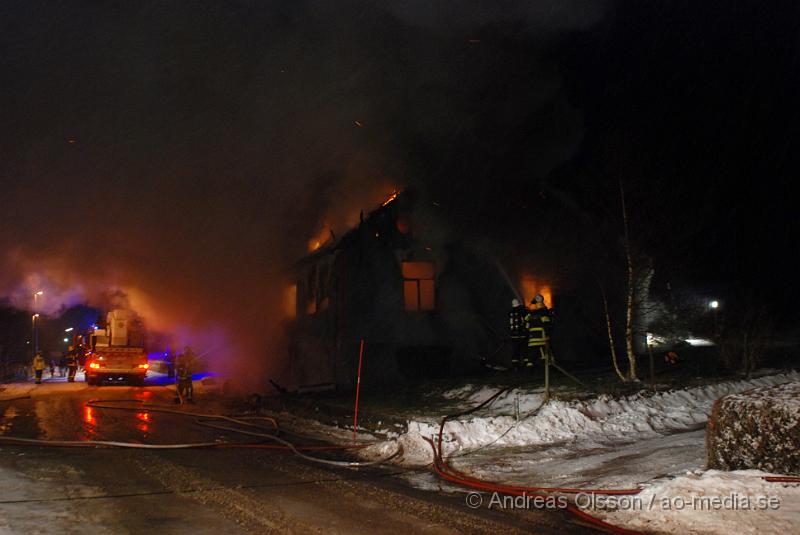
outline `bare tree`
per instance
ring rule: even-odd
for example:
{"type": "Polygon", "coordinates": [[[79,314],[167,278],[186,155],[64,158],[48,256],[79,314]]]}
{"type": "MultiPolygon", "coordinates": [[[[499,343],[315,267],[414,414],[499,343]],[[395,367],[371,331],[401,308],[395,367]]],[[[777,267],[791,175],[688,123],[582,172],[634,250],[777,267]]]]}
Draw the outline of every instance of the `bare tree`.
{"type": "Polygon", "coordinates": [[[609,346],[611,357],[615,372],[622,382],[626,381],[626,376],[621,371],[619,367],[615,343],[613,333],[612,322],[608,307],[608,302],[605,290],[600,283],[600,288],[603,300],[604,312],[606,323],[609,346]]]}
{"type": "Polygon", "coordinates": [[[740,304],[733,319],[720,325],[714,338],[718,346],[721,362],[728,371],[742,373],[749,379],[752,373],[759,365],[767,351],[772,333],[773,325],[768,310],[763,306],[751,306],[740,304]]]}
{"type": "Polygon", "coordinates": [[[637,358],[634,349],[633,338],[634,340],[634,303],[636,287],[636,279],[629,230],[628,214],[625,199],[625,193],[621,177],[619,180],[619,189],[621,204],[623,223],[623,244],[626,261],[627,273],[625,327],[625,332],[626,354],[629,362],[629,366],[627,378],[630,381],[638,381],[637,358]]]}

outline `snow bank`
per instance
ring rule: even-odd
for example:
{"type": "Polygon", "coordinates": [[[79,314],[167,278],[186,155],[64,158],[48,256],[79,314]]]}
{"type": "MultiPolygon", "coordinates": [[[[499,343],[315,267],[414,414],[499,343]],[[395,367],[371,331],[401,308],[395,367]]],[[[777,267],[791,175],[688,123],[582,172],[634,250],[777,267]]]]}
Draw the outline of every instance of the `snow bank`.
{"type": "MultiPolygon", "coordinates": [[[[443,444],[446,456],[460,451],[489,446],[508,446],[541,445],[570,442],[578,440],[603,444],[635,441],[699,427],[705,424],[714,401],[720,397],[754,388],[800,380],[800,373],[790,372],[743,381],[727,382],[654,394],[641,393],[616,399],[605,395],[585,401],[552,401],[530,416],[525,414],[539,407],[544,396],[541,391],[512,391],[503,395],[485,410],[492,415],[470,416],[446,423],[443,444]],[[518,421],[514,415],[518,403],[521,417],[518,421]]],[[[421,439],[438,435],[439,424],[438,420],[421,418],[408,422],[408,432],[401,439],[406,452],[404,460],[410,464],[425,464],[433,461],[430,446],[421,439]]],[[[496,392],[496,388],[486,387],[468,394],[471,401],[478,403],[496,392]]],[[[461,389],[459,393],[463,395],[470,391],[461,389]]]]}
{"type": "Polygon", "coordinates": [[[587,511],[616,525],[646,532],[706,534],[732,534],[767,533],[784,534],[800,532],[800,485],[770,483],[762,479],[767,473],[756,471],[725,472],[711,470],[689,473],[672,479],[656,481],[645,486],[644,490],[631,501],[616,507],[601,503],[587,511]]]}

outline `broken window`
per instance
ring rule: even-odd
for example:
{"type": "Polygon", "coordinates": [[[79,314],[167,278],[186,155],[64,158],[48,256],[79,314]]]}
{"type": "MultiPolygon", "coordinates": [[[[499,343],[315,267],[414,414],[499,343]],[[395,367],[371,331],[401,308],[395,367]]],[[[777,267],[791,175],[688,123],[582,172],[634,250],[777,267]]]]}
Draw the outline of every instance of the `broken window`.
{"type": "Polygon", "coordinates": [[[432,262],[403,262],[402,264],[404,307],[406,311],[431,311],[435,309],[435,304],[434,265],[432,262]]]}

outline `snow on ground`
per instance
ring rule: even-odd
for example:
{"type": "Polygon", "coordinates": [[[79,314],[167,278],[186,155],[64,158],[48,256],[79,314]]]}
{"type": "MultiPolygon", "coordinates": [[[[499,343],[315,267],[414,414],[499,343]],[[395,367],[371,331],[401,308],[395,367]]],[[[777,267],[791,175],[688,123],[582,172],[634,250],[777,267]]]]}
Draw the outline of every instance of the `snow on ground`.
{"type": "Polygon", "coordinates": [[[696,430],[648,438],[627,443],[597,444],[587,441],[537,446],[520,446],[501,448],[487,448],[461,457],[455,456],[450,461],[452,466],[482,479],[498,481],[514,485],[527,485],[533,482],[554,486],[576,486],[590,488],[634,488],[646,481],[696,469],[705,465],[705,430],[696,430]]]}
{"type": "MultiPolygon", "coordinates": [[[[714,401],[720,397],[757,387],[800,381],[800,372],[764,376],[747,381],[726,382],[658,393],[641,393],[616,399],[606,395],[577,401],[552,401],[536,411],[544,399],[541,391],[511,391],[501,396],[483,411],[446,423],[444,435],[445,454],[456,469],[484,480],[517,485],[592,488],[627,488],[640,486],[645,490],[635,498],[644,502],[639,511],[593,503],[589,511],[615,524],[651,532],[676,533],[775,533],[800,532],[800,485],[784,485],[762,481],[763,472],[732,472],[702,471],[706,464],[705,425],[714,401]],[[764,510],[743,510],[742,499],[754,501],[772,499],[764,510]]],[[[421,466],[432,462],[432,449],[422,438],[436,438],[440,420],[422,417],[409,421],[408,432],[397,439],[404,447],[404,465],[421,466]]],[[[464,400],[475,406],[498,391],[495,387],[464,387],[445,393],[447,400],[464,400]]],[[[419,488],[449,490],[453,487],[441,483],[430,473],[412,473],[406,478],[419,488]]],[[[365,455],[377,457],[394,449],[394,443],[386,442],[370,448],[365,455]]]]}
{"type": "Polygon", "coordinates": [[[691,472],[674,478],[660,480],[646,485],[642,493],[613,511],[603,504],[592,513],[616,525],[647,532],[670,533],[714,534],[798,533],[800,529],[800,485],[770,483],[761,478],[767,474],[754,470],[727,472],[711,470],[691,472]]]}
{"type": "Polygon", "coordinates": [[[0,449],[0,454],[9,457],[16,457],[15,461],[25,467],[24,471],[0,466],[0,535],[9,535],[17,533],[33,533],[45,535],[68,533],[119,534],[119,529],[114,529],[114,509],[107,507],[86,507],[80,510],[68,499],[101,495],[102,489],[81,484],[82,474],[67,463],[60,464],[56,461],[40,466],[18,461],[26,458],[26,453],[0,449]]]}
{"type": "MultiPolygon", "coordinates": [[[[653,394],[641,393],[616,399],[605,395],[586,400],[572,401],[552,400],[537,411],[543,400],[543,392],[513,390],[501,396],[478,415],[469,415],[447,423],[443,434],[445,455],[455,455],[474,449],[487,447],[552,445],[562,443],[580,442],[582,449],[594,449],[602,446],[659,437],[672,433],[692,430],[704,425],[714,401],[720,397],[752,388],[800,380],[800,373],[791,372],[755,378],[748,381],[723,382],[704,386],[653,394]],[[516,419],[517,405],[520,418],[516,419]]],[[[409,421],[407,434],[400,438],[406,450],[405,460],[411,464],[426,464],[432,461],[432,451],[422,437],[436,437],[440,422],[435,419],[422,417],[409,421]]],[[[497,390],[487,387],[469,394],[469,399],[477,403],[491,396],[497,390]]],[[[461,388],[459,394],[466,393],[461,388]]]]}

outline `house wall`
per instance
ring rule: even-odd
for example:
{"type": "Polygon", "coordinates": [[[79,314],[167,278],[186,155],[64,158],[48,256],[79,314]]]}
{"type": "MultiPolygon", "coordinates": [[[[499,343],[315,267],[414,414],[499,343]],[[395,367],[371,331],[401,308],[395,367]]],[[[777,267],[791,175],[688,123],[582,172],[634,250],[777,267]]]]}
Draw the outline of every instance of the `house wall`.
{"type": "Polygon", "coordinates": [[[298,316],[296,322],[293,360],[296,380],[301,383],[330,381],[340,388],[351,388],[355,383],[360,340],[367,342],[361,378],[372,385],[467,373],[482,368],[481,357],[491,356],[503,341],[507,310],[514,292],[493,263],[454,241],[434,250],[421,246],[422,239],[397,231],[395,212],[387,215],[369,220],[343,238],[334,250],[319,253],[301,264],[296,271],[298,286],[298,316]],[[404,306],[402,263],[406,260],[435,262],[435,311],[409,311],[404,306]],[[310,296],[317,291],[315,305],[309,307],[310,296]],[[321,275],[328,277],[326,281],[317,280],[321,275]]]}

